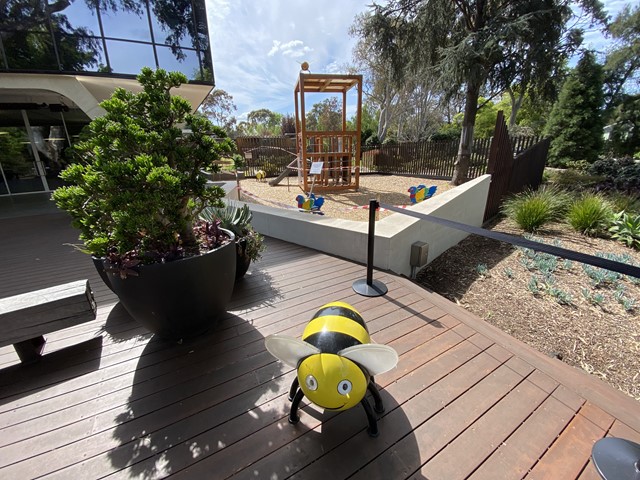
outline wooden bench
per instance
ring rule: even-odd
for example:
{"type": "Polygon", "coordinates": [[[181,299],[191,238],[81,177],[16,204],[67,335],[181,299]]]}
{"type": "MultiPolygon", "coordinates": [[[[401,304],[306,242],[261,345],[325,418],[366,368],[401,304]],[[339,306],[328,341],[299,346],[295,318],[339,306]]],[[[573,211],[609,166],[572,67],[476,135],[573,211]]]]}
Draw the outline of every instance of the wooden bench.
{"type": "Polygon", "coordinates": [[[0,347],[12,344],[22,363],[30,363],[39,359],[42,353],[46,341],[43,335],[95,319],[97,307],[88,280],[82,280],[69,283],[6,298],[0,299],[0,347]]]}

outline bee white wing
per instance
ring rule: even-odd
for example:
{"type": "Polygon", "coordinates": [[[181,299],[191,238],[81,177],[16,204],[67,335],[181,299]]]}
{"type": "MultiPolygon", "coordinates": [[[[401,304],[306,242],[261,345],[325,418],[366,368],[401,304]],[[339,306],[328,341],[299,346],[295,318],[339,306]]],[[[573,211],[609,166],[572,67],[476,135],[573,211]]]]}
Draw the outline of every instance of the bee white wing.
{"type": "Polygon", "coordinates": [[[398,360],[398,356],[396,352],[393,348],[386,345],[372,344],[361,344],[344,349],[338,352],[338,355],[349,359],[366,368],[371,375],[378,375],[394,368],[397,364],[398,360]]]}
{"type": "Polygon", "coordinates": [[[285,335],[272,334],[265,338],[265,345],[267,349],[272,355],[291,367],[297,368],[299,361],[311,355],[320,353],[320,350],[312,345],[299,339],[285,335]]]}

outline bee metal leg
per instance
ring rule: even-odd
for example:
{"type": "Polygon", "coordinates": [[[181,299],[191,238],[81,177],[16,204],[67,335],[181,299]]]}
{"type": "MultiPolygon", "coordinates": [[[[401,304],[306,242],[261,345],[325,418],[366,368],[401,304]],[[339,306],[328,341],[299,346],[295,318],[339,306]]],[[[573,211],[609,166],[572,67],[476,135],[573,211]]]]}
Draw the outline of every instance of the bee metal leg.
{"type": "Polygon", "coordinates": [[[304,396],[302,389],[298,389],[293,399],[290,412],[288,421],[292,424],[297,424],[300,419],[297,413],[298,408],[301,401],[304,396]]]}
{"type": "Polygon", "coordinates": [[[376,437],[380,434],[377,425],[377,420],[371,407],[368,401],[365,396],[360,402],[364,409],[367,416],[368,421],[369,425],[367,431],[370,437],[376,437]]]}
{"type": "Polygon", "coordinates": [[[368,389],[373,397],[374,401],[374,409],[376,413],[383,413],[385,410],[382,399],[375,383],[371,380],[368,385],[368,389]]]}
{"type": "Polygon", "coordinates": [[[294,379],[290,388],[288,399],[289,401],[293,401],[294,397],[299,386],[299,382],[297,376],[294,379]]]}

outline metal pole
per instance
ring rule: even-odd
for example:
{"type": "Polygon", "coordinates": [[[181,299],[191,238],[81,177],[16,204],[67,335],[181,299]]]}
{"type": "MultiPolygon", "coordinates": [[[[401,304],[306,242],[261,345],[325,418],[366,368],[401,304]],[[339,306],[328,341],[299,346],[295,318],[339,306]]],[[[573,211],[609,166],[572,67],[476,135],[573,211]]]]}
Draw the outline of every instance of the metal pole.
{"type": "Polygon", "coordinates": [[[374,251],[375,232],[375,228],[376,212],[379,205],[376,200],[371,199],[369,205],[369,213],[368,236],[368,240],[367,273],[367,285],[371,286],[373,282],[373,273],[374,251]]]}
{"type": "Polygon", "coordinates": [[[373,280],[374,247],[375,235],[375,224],[376,214],[379,204],[377,200],[371,198],[369,205],[369,218],[368,241],[367,270],[367,275],[366,280],[362,279],[355,281],[352,286],[353,290],[357,293],[364,296],[371,297],[381,296],[387,293],[388,289],[384,283],[378,280],[373,280]]]}

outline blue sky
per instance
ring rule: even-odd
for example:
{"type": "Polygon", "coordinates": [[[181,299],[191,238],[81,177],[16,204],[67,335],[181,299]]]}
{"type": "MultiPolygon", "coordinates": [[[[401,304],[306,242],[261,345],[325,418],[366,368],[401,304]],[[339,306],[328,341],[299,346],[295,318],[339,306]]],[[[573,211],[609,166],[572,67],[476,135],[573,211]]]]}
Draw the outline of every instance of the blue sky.
{"type": "MultiPolygon", "coordinates": [[[[366,11],[372,0],[269,0],[249,1],[227,0],[207,0],[208,17],[212,46],[216,86],[231,94],[238,109],[236,116],[242,120],[250,111],[264,108],[281,113],[294,113],[293,91],[302,60],[309,62],[311,73],[340,73],[341,66],[349,62],[355,39],[349,36],[348,31],[356,14],[366,11]]],[[[598,30],[588,30],[584,42],[592,48],[599,49],[605,44],[598,30]]],[[[604,0],[604,4],[609,15],[613,16],[623,8],[627,1],[619,0],[604,0]]]]}

